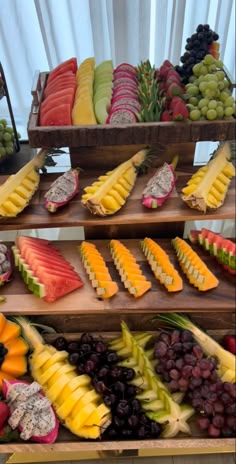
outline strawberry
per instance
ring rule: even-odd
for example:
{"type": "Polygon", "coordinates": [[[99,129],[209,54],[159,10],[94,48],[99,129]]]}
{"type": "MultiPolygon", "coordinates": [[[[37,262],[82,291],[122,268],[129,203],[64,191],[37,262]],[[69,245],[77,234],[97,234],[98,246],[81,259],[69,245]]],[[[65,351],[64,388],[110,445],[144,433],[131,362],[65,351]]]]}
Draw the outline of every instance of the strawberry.
{"type": "Polygon", "coordinates": [[[170,102],[169,105],[169,109],[173,111],[173,110],[177,103],[182,102],[182,101],[181,97],[177,96],[174,96],[170,102]]]}
{"type": "Polygon", "coordinates": [[[177,102],[173,109],[173,113],[172,116],[174,121],[180,121],[188,118],[189,114],[188,110],[184,102],[180,101],[181,102],[177,102]]]}
{"type": "Polygon", "coordinates": [[[169,111],[167,110],[166,110],[162,112],[160,120],[163,122],[167,122],[172,121],[172,117],[169,111]]]}
{"type": "Polygon", "coordinates": [[[167,97],[171,98],[175,96],[179,96],[183,94],[183,90],[181,86],[179,84],[173,83],[172,84],[168,86],[167,91],[167,97]]]}
{"type": "Polygon", "coordinates": [[[13,431],[8,425],[4,425],[6,426],[0,428],[0,443],[4,443],[16,440],[19,438],[19,435],[17,430],[13,431]]]}
{"type": "Polygon", "coordinates": [[[223,339],[223,346],[230,352],[234,354],[236,354],[236,337],[232,335],[225,335],[223,339]]]}
{"type": "Polygon", "coordinates": [[[0,401],[0,430],[3,427],[7,420],[10,415],[10,409],[7,404],[3,401],[0,401]]]}

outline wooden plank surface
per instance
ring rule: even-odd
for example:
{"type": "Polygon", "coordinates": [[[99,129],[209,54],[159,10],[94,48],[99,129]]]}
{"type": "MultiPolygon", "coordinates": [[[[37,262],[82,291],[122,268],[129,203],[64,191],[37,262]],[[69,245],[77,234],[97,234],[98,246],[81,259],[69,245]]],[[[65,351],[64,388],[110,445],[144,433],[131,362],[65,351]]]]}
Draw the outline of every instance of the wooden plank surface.
{"type": "MultiPolygon", "coordinates": [[[[206,252],[197,245],[193,247],[203,259],[206,264],[219,280],[219,286],[207,292],[201,292],[191,285],[183,275],[184,289],[180,292],[170,293],[156,280],[141,250],[138,239],[134,240],[122,240],[135,257],[147,279],[152,282],[152,289],[141,297],[136,299],[130,295],[121,282],[117,271],[111,259],[107,240],[93,241],[103,256],[109,268],[112,277],[119,284],[119,292],[109,300],[101,300],[97,298],[95,290],[91,286],[76,248],[80,242],[72,241],[68,242],[58,241],[53,244],[73,266],[81,277],[84,283],[83,287],[58,300],[54,303],[47,303],[29,293],[17,270],[15,272],[14,279],[0,290],[0,294],[6,296],[6,301],[1,304],[1,311],[6,314],[19,314],[46,315],[55,314],[92,315],[131,314],[144,313],[149,314],[168,311],[195,312],[203,311],[206,315],[210,312],[234,312],[235,304],[235,278],[224,271],[220,265],[206,252]]],[[[175,267],[180,270],[170,239],[157,240],[169,255],[175,267]]]]}
{"type": "MultiPolygon", "coordinates": [[[[53,214],[48,212],[44,206],[44,196],[53,181],[60,174],[42,174],[39,188],[27,208],[15,218],[0,218],[0,229],[5,230],[9,230],[53,227],[96,226],[108,226],[132,224],[147,224],[147,234],[148,232],[148,224],[180,222],[188,221],[203,220],[222,219],[221,220],[233,218],[235,213],[234,205],[235,197],[235,180],[232,181],[224,203],[221,207],[216,210],[212,210],[204,214],[199,211],[192,209],[184,203],[181,197],[181,191],[196,168],[186,167],[185,170],[177,170],[177,180],[176,185],[171,195],[161,208],[155,209],[149,209],[144,207],[141,202],[142,194],[144,187],[149,179],[155,171],[155,168],[150,169],[149,173],[139,177],[133,190],[125,205],[115,214],[107,217],[93,216],[81,203],[81,197],[84,188],[96,180],[99,175],[104,174],[104,171],[88,172],[81,173],[80,178],[80,191],[72,200],[68,205],[53,214]]],[[[0,176],[0,185],[6,180],[7,176],[0,176]]]]}
{"type": "Polygon", "coordinates": [[[137,123],[124,125],[111,125],[107,124],[103,125],[85,126],[38,126],[38,115],[31,113],[29,118],[28,129],[29,142],[32,147],[62,147],[67,146],[71,147],[84,146],[88,146],[134,144],[173,143],[177,143],[205,141],[233,140],[235,136],[235,119],[226,121],[222,120],[212,121],[203,121],[189,122],[191,121],[175,122],[137,123]]]}

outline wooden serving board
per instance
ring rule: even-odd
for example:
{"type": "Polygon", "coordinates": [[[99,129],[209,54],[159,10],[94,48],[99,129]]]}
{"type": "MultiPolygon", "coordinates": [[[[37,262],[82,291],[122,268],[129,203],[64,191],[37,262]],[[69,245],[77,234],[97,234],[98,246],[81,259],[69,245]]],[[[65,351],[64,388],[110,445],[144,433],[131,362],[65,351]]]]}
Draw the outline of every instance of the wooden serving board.
{"type": "MultiPolygon", "coordinates": [[[[201,292],[190,284],[180,269],[171,241],[167,239],[158,240],[158,242],[168,254],[172,262],[183,278],[184,286],[182,292],[169,293],[155,278],[141,250],[138,239],[122,241],[134,255],[144,274],[152,284],[151,290],[138,299],[129,294],[121,282],[117,271],[112,261],[108,245],[110,241],[104,240],[93,241],[104,258],[109,269],[112,277],[118,283],[119,291],[113,298],[103,300],[99,299],[91,285],[80,258],[77,248],[80,242],[74,241],[68,242],[59,241],[52,243],[72,265],[81,277],[84,283],[83,287],[69,294],[53,303],[48,303],[30,294],[16,269],[12,281],[0,289],[0,295],[6,296],[6,301],[1,304],[1,311],[5,314],[16,314],[41,315],[49,316],[54,315],[61,316],[80,315],[86,318],[94,315],[108,317],[130,315],[136,316],[139,312],[141,321],[143,311],[150,316],[159,312],[172,311],[178,311],[190,313],[202,311],[204,315],[210,313],[221,313],[234,312],[235,304],[235,277],[229,274],[206,252],[197,245],[193,247],[209,268],[219,280],[219,287],[205,292],[201,292]]],[[[97,322],[99,327],[99,318],[97,322]]]]}
{"type": "MultiPolygon", "coordinates": [[[[213,219],[231,219],[235,196],[235,180],[232,181],[224,203],[221,207],[216,210],[209,211],[205,214],[189,207],[183,201],[181,197],[181,191],[197,167],[183,169],[177,170],[177,181],[174,189],[171,195],[161,208],[155,209],[149,209],[143,206],[141,200],[143,190],[151,176],[155,173],[155,168],[150,169],[148,173],[138,178],[135,186],[125,205],[114,215],[104,217],[94,216],[81,204],[81,197],[84,188],[96,180],[99,175],[104,174],[105,170],[82,172],[80,176],[80,191],[70,202],[70,203],[53,214],[48,212],[44,205],[44,196],[51,184],[60,174],[42,174],[39,188],[27,208],[15,218],[0,218],[0,229],[5,230],[28,229],[35,229],[49,227],[64,227],[87,226],[93,227],[97,226],[136,225],[141,224],[146,225],[148,236],[148,224],[155,224],[160,225],[164,223],[175,223],[180,222],[213,219]]],[[[6,180],[7,176],[0,176],[0,185],[6,180]]]]}

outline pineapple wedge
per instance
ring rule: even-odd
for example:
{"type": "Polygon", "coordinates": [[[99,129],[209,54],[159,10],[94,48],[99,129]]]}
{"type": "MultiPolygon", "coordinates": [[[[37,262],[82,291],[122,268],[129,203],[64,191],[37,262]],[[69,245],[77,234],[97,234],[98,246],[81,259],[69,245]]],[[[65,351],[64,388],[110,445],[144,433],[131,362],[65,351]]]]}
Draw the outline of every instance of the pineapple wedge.
{"type": "Polygon", "coordinates": [[[75,366],[69,365],[67,353],[64,351],[59,352],[52,346],[45,344],[42,337],[26,318],[22,317],[14,317],[15,321],[21,326],[24,338],[28,341],[33,350],[29,360],[29,364],[32,376],[41,386],[46,396],[51,402],[55,410],[58,417],[67,428],[74,434],[84,438],[91,437],[99,438],[102,432],[110,423],[110,409],[103,403],[102,398],[94,389],[91,383],[89,376],[76,374],[75,366]]]}
{"type": "Polygon", "coordinates": [[[40,178],[38,171],[38,169],[42,167],[45,161],[46,154],[48,153],[48,150],[41,150],[36,156],[15,174],[10,176],[0,188],[0,216],[5,217],[16,217],[28,204],[39,186],[40,178]]]}
{"type": "Polygon", "coordinates": [[[115,214],[126,202],[135,184],[138,172],[138,170],[146,160],[149,150],[147,149],[138,152],[132,157],[104,175],[99,177],[92,185],[85,188],[82,197],[82,203],[93,215],[104,216],[115,214]]]}
{"type": "Polygon", "coordinates": [[[187,186],[182,189],[182,200],[187,203],[189,207],[199,210],[204,213],[206,213],[207,209],[215,209],[220,207],[224,202],[230,183],[232,177],[235,176],[235,166],[229,161],[231,157],[231,151],[229,143],[225,143],[220,145],[213,158],[206,166],[200,168],[191,178],[187,183],[187,186]]]}

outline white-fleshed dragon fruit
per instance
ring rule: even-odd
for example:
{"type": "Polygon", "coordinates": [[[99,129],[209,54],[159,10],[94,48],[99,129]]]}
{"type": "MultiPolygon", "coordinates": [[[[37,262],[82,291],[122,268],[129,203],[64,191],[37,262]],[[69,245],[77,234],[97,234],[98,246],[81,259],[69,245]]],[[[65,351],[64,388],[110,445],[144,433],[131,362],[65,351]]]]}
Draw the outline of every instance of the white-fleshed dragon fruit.
{"type": "Polygon", "coordinates": [[[157,169],[155,173],[149,180],[143,192],[142,200],[142,204],[148,208],[157,208],[163,205],[172,192],[174,188],[176,181],[175,169],[178,161],[178,156],[176,155],[170,164],[165,162],[161,167],[157,169]]]}
{"type": "Polygon", "coordinates": [[[44,196],[46,209],[50,212],[53,213],[57,211],[57,209],[65,205],[78,193],[79,189],[79,168],[74,168],[76,169],[71,169],[66,172],[57,178],[51,185],[49,189],[44,196]]]}
{"type": "Polygon", "coordinates": [[[29,383],[17,380],[15,381],[9,381],[3,380],[3,394],[9,406],[11,412],[8,423],[13,430],[19,429],[21,440],[29,440],[42,443],[54,443],[58,434],[59,422],[49,400],[44,395],[41,391],[41,387],[37,382],[29,383]]]}

